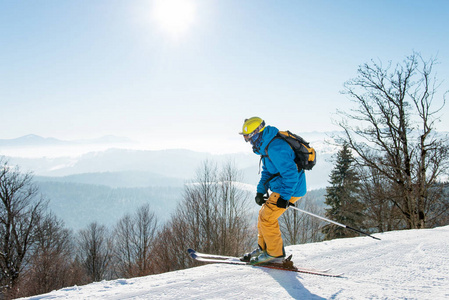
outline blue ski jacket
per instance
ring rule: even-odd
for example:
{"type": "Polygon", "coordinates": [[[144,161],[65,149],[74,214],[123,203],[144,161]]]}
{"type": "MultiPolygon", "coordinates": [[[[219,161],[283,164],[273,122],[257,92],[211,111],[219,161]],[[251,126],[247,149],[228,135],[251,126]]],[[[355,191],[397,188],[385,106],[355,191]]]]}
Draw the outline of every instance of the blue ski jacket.
{"type": "Polygon", "coordinates": [[[273,139],[279,131],[276,127],[270,126],[266,126],[264,130],[261,132],[262,136],[258,144],[253,149],[254,153],[261,155],[263,163],[261,177],[257,187],[257,192],[265,194],[269,188],[273,192],[279,193],[283,199],[288,200],[292,197],[303,197],[306,193],[306,179],[304,170],[298,171],[296,163],[294,162],[295,154],[287,142],[281,139],[273,139]],[[266,157],[266,147],[268,151],[268,157],[266,157]],[[273,175],[280,173],[277,177],[273,175]]]}

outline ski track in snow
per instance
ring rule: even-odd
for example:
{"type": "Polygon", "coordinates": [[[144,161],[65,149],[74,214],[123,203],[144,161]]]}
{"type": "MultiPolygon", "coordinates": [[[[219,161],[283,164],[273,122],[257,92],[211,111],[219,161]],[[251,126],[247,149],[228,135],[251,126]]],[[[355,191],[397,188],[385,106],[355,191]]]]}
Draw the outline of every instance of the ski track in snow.
{"type": "Polygon", "coordinates": [[[449,299],[449,226],[432,229],[399,231],[375,235],[383,240],[378,241],[367,237],[341,239],[317,243],[285,247],[287,252],[292,254],[295,265],[303,267],[330,268],[334,272],[345,272],[342,278],[327,277],[247,266],[215,264],[205,265],[189,269],[137,278],[97,282],[83,286],[70,287],[42,295],[25,298],[34,300],[61,299],[421,299],[449,299]]]}

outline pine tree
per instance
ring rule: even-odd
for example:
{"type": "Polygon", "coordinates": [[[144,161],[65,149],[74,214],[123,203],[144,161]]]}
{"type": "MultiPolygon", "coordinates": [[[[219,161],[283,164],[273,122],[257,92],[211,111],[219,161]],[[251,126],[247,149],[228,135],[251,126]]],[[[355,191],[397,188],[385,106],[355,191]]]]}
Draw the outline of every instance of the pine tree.
{"type": "MultiPolygon", "coordinates": [[[[338,153],[336,159],[336,164],[330,175],[330,186],[326,188],[325,203],[331,207],[326,210],[326,217],[343,224],[356,228],[361,228],[363,221],[363,206],[357,197],[360,184],[358,175],[354,167],[354,159],[350,150],[347,144],[343,144],[342,148],[338,153]]],[[[330,224],[323,227],[322,231],[326,240],[337,238],[357,236],[357,234],[335,225],[330,224]]]]}

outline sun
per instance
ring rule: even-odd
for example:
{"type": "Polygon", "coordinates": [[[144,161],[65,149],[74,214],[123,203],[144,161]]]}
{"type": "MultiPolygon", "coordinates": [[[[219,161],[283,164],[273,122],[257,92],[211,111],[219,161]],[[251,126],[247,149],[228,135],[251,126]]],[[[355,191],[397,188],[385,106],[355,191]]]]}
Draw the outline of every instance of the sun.
{"type": "Polygon", "coordinates": [[[182,34],[188,30],[194,22],[195,12],[195,8],[194,3],[190,0],[155,0],[153,10],[153,17],[162,30],[163,30],[174,36],[178,36],[182,34]]]}

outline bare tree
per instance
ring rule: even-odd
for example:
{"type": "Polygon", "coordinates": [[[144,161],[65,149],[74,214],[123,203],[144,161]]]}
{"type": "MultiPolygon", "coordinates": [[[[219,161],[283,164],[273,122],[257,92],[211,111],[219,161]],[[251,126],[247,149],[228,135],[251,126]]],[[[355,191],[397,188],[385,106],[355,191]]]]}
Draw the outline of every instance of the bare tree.
{"type": "Polygon", "coordinates": [[[155,214],[150,209],[149,205],[144,205],[138,209],[134,216],[126,215],[120,220],[116,227],[114,237],[115,247],[116,267],[118,270],[118,276],[129,277],[133,277],[147,275],[153,273],[152,261],[149,256],[154,245],[154,241],[156,237],[158,225],[157,218],[155,214]]]}
{"type": "Polygon", "coordinates": [[[73,273],[73,267],[72,263],[73,257],[73,251],[72,236],[70,231],[64,228],[64,223],[51,214],[49,214],[40,220],[36,233],[36,242],[33,248],[29,263],[20,279],[19,296],[28,296],[45,293],[57,289],[79,283],[73,273]]]}
{"type": "Polygon", "coordinates": [[[220,188],[217,206],[218,214],[216,225],[219,229],[219,237],[217,243],[219,245],[216,250],[219,253],[234,255],[240,255],[245,252],[255,239],[255,234],[251,231],[252,226],[251,217],[248,211],[248,201],[249,195],[248,191],[243,190],[238,184],[242,179],[242,175],[237,170],[236,165],[231,161],[227,161],[223,166],[219,175],[220,188]]]}
{"type": "Polygon", "coordinates": [[[35,233],[40,218],[45,207],[45,203],[42,198],[38,196],[38,189],[32,182],[32,177],[31,173],[21,173],[18,167],[10,167],[7,162],[0,158],[0,266],[0,292],[7,297],[14,297],[16,293],[17,283],[29,257],[29,253],[31,248],[35,242],[35,233]]]}
{"type": "MultiPolygon", "coordinates": [[[[324,236],[321,232],[321,228],[326,224],[322,221],[293,209],[290,209],[280,217],[279,221],[284,240],[285,245],[294,245],[322,241],[324,236]]],[[[319,215],[324,215],[325,209],[317,204],[320,200],[318,195],[310,192],[295,203],[295,206],[309,212],[319,215]]]]}
{"type": "Polygon", "coordinates": [[[186,252],[187,248],[194,248],[200,251],[229,255],[240,255],[254,244],[256,228],[248,213],[248,193],[242,190],[238,185],[239,173],[231,162],[225,164],[220,172],[216,164],[207,161],[198,169],[196,179],[185,187],[183,199],[171,219],[162,230],[156,243],[155,253],[161,263],[158,268],[159,272],[180,269],[192,266],[194,262],[187,257],[186,252]]]}
{"type": "Polygon", "coordinates": [[[80,231],[78,239],[78,253],[80,261],[88,277],[88,281],[99,281],[110,278],[110,265],[112,257],[111,253],[112,249],[112,242],[106,227],[95,222],[89,225],[88,228],[80,231]]]}
{"type": "Polygon", "coordinates": [[[186,253],[186,249],[193,247],[191,242],[195,237],[192,226],[188,224],[188,220],[182,218],[178,211],[163,227],[155,240],[155,246],[153,247],[152,256],[158,258],[153,262],[154,268],[154,273],[160,273],[184,269],[191,267],[193,263],[186,253]]]}
{"type": "Polygon", "coordinates": [[[134,256],[134,251],[132,243],[133,226],[134,226],[131,215],[127,214],[123,218],[119,220],[114,232],[114,259],[115,271],[118,277],[132,277],[134,266],[135,257],[134,256]]]}
{"type": "Polygon", "coordinates": [[[360,188],[358,192],[359,201],[365,204],[364,216],[365,216],[363,228],[372,228],[380,232],[389,231],[406,227],[406,223],[401,212],[391,199],[397,199],[398,195],[397,195],[395,187],[392,183],[379,173],[379,171],[373,168],[358,168],[358,174],[360,178],[360,188]]]}
{"type": "Polygon", "coordinates": [[[386,68],[380,63],[365,64],[359,68],[357,77],[345,83],[345,92],[358,106],[350,112],[339,112],[343,119],[339,124],[346,134],[342,138],[357,154],[356,159],[360,166],[373,169],[388,182],[395,195],[388,200],[399,209],[406,224],[406,228],[423,228],[429,226],[427,217],[430,209],[443,200],[440,193],[428,193],[432,189],[437,188],[438,180],[443,174],[447,174],[449,159],[448,137],[440,138],[435,134],[435,124],[445,103],[445,92],[441,106],[435,108],[434,100],[439,84],[432,74],[437,59],[424,60],[418,53],[414,53],[392,69],[391,62],[386,68]]]}
{"type": "Polygon", "coordinates": [[[185,186],[184,195],[184,200],[185,206],[181,204],[179,213],[181,217],[187,220],[192,230],[192,246],[205,252],[213,252],[217,246],[216,241],[218,234],[218,230],[216,230],[216,223],[218,212],[217,208],[218,202],[219,185],[218,178],[218,169],[217,164],[206,161],[202,165],[197,171],[195,180],[190,184],[185,186]]]}

